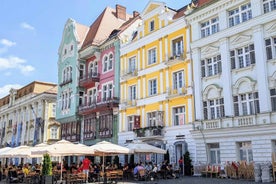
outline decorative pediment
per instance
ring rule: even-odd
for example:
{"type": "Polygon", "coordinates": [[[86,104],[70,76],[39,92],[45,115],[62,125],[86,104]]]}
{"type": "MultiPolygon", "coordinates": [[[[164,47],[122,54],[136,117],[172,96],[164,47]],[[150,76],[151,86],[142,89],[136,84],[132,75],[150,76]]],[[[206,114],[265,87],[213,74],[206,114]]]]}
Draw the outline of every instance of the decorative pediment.
{"type": "Polygon", "coordinates": [[[255,91],[256,81],[249,77],[243,77],[239,79],[238,79],[233,86],[234,92],[235,95],[240,94],[251,92],[255,91]]]}
{"type": "Polygon", "coordinates": [[[156,9],[160,9],[158,8],[166,6],[165,5],[165,3],[154,1],[149,1],[149,2],[145,8],[142,12],[141,15],[142,17],[147,14],[150,13],[156,9]]]}
{"type": "Polygon", "coordinates": [[[238,36],[234,38],[231,42],[232,45],[237,45],[245,42],[249,42],[251,40],[251,36],[245,35],[238,35],[238,36]]]}
{"type": "Polygon", "coordinates": [[[206,101],[209,99],[216,99],[221,97],[222,88],[218,85],[216,84],[213,84],[209,85],[204,89],[203,94],[203,100],[206,101]]]}
{"type": "Polygon", "coordinates": [[[272,34],[270,33],[275,33],[276,31],[276,23],[274,23],[270,25],[266,30],[266,32],[272,34]]]}
{"type": "Polygon", "coordinates": [[[202,54],[205,55],[209,55],[213,53],[219,52],[219,48],[214,46],[206,46],[208,47],[204,47],[202,50],[202,54]]]}

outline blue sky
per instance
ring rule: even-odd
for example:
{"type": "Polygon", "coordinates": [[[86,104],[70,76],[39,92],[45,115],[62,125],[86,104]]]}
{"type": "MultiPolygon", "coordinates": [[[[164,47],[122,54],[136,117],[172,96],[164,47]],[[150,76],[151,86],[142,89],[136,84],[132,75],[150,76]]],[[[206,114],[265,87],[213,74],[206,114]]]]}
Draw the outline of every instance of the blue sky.
{"type": "MultiPolygon", "coordinates": [[[[46,0],[42,1],[36,0],[1,0],[0,5],[0,99],[9,93],[10,88],[20,88],[34,81],[42,81],[46,82],[57,83],[57,71],[58,49],[61,39],[64,25],[68,18],[73,18],[78,22],[85,25],[90,26],[97,17],[103,10],[107,6],[114,8],[117,3],[126,7],[130,15],[134,10],[142,12],[149,1],[147,0],[46,0]]],[[[192,1],[189,0],[163,0],[170,8],[179,9],[192,1]]]]}

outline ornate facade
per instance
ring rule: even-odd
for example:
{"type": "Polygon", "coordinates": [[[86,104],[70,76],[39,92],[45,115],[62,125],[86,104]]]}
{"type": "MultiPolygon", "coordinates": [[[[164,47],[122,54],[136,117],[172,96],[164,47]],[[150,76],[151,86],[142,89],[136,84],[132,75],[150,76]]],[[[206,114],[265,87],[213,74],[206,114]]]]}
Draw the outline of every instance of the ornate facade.
{"type": "MultiPolygon", "coordinates": [[[[121,92],[119,136],[119,143],[122,144],[135,139],[141,140],[155,146],[168,150],[170,154],[170,162],[176,164],[178,159],[188,150],[194,155],[194,144],[189,131],[192,127],[193,117],[193,94],[191,64],[189,52],[189,32],[184,17],[184,13],[185,7],[177,11],[166,6],[165,3],[150,1],[141,14],[141,22],[131,36],[127,38],[127,41],[121,45],[121,74],[120,87],[121,92]]],[[[163,160],[162,156],[153,154],[149,157],[140,159],[159,163],[163,160]]]]}
{"type": "Polygon", "coordinates": [[[190,7],[186,14],[187,20],[191,27],[192,36],[191,41],[194,75],[195,97],[195,125],[192,134],[196,141],[197,156],[195,161],[207,162],[214,164],[230,161],[246,160],[247,161],[262,162],[271,161],[271,153],[276,151],[276,133],[275,82],[276,70],[275,59],[276,23],[274,17],[276,17],[276,8],[275,1],[271,0],[245,0],[203,1],[199,0],[197,6],[190,7]]]}
{"type": "Polygon", "coordinates": [[[44,142],[50,143],[60,139],[60,124],[55,121],[56,100],[57,90],[56,84],[35,81],[19,89],[11,89],[9,95],[1,99],[0,100],[0,139],[1,147],[9,146],[14,147],[22,145],[27,145],[32,146],[44,142]]]}

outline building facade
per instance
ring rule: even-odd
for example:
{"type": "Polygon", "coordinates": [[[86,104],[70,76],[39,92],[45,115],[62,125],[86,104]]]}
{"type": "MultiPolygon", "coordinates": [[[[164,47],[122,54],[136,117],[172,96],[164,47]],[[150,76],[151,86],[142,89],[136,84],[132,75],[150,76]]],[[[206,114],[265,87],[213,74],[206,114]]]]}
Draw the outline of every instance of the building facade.
{"type": "MultiPolygon", "coordinates": [[[[178,160],[186,151],[190,151],[191,155],[195,154],[194,144],[190,132],[194,118],[193,103],[192,71],[189,50],[189,33],[184,16],[185,7],[179,10],[174,10],[166,6],[166,4],[161,2],[150,1],[141,14],[142,21],[127,42],[121,44],[121,74],[120,86],[121,94],[119,129],[119,144],[124,144],[130,141],[137,140],[141,140],[155,146],[168,150],[170,155],[170,163],[178,164],[178,160]]],[[[152,154],[135,160],[145,161],[143,160],[159,163],[163,160],[163,155],[158,155],[152,154]]]]}
{"type": "Polygon", "coordinates": [[[79,97],[83,95],[79,90],[79,73],[83,70],[80,65],[78,68],[78,52],[81,47],[85,37],[88,31],[89,27],[83,25],[78,23],[72,19],[68,19],[64,27],[62,38],[58,53],[59,57],[58,62],[58,87],[57,104],[56,117],[57,121],[61,123],[61,129],[62,134],[61,138],[67,140],[75,142],[81,141],[81,118],[78,114],[79,101],[79,97]]]}
{"type": "Polygon", "coordinates": [[[55,121],[56,102],[57,88],[56,84],[35,81],[19,89],[11,89],[9,95],[1,99],[0,100],[0,135],[1,147],[7,147],[5,146],[16,147],[22,145],[26,145],[33,146],[40,143],[44,142],[51,143],[60,139],[60,124],[55,121]]]}
{"type": "Polygon", "coordinates": [[[106,140],[117,144],[118,118],[119,92],[119,59],[118,52],[116,52],[116,48],[117,40],[112,38],[117,33],[116,29],[119,29],[121,25],[122,25],[132,17],[126,13],[126,8],[120,5],[116,5],[116,10],[108,7],[101,13],[91,26],[80,51],[80,57],[79,67],[84,69],[81,74],[80,72],[79,86],[83,95],[80,96],[81,103],[79,107],[79,113],[82,117],[82,122],[83,142],[88,145],[94,144],[100,141],[106,140]]]}
{"type": "Polygon", "coordinates": [[[195,119],[194,130],[192,134],[196,142],[196,161],[212,163],[213,164],[225,163],[227,161],[237,161],[242,160],[258,162],[262,162],[271,161],[271,153],[276,151],[276,110],[275,91],[276,67],[275,62],[276,56],[275,52],[276,36],[276,5],[274,0],[241,0],[209,1],[199,0],[185,12],[187,20],[191,27],[191,44],[194,74],[195,98],[195,119]]]}

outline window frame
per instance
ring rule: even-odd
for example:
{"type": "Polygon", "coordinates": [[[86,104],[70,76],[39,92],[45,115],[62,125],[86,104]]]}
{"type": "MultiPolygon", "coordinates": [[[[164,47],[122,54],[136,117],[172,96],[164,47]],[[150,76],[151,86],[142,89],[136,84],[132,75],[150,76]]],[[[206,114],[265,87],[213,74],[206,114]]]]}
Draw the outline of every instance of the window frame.
{"type": "Polygon", "coordinates": [[[253,18],[252,15],[252,9],[251,2],[247,2],[249,3],[243,4],[235,8],[228,11],[228,26],[231,27],[232,27],[247,21],[253,18]],[[244,15],[246,15],[246,19],[243,18],[245,18],[244,15]],[[247,7],[244,9],[242,8],[247,7]]]}
{"type": "Polygon", "coordinates": [[[184,53],[184,49],[183,42],[184,44],[183,40],[183,36],[179,36],[181,37],[178,37],[172,40],[172,56],[178,56],[178,57],[182,55],[184,53]]]}
{"type": "Polygon", "coordinates": [[[148,96],[152,96],[157,95],[158,92],[156,91],[158,90],[157,87],[158,87],[157,84],[157,79],[156,78],[148,80],[148,96]]]}
{"type": "Polygon", "coordinates": [[[149,49],[148,52],[148,65],[151,65],[157,63],[157,51],[156,47],[149,49]]]}
{"type": "Polygon", "coordinates": [[[205,120],[219,119],[220,118],[225,117],[225,112],[224,99],[222,96],[221,98],[211,99],[206,100],[208,101],[203,101],[203,115],[205,120]],[[212,102],[214,103],[211,103],[212,102]]]}
{"type": "Polygon", "coordinates": [[[222,65],[221,56],[219,53],[218,55],[206,58],[201,60],[201,76],[202,78],[207,77],[218,75],[222,73],[222,65]]]}
{"type": "Polygon", "coordinates": [[[276,0],[263,0],[263,10],[264,14],[267,13],[271,12],[272,11],[276,10],[276,0]],[[274,6],[273,4],[274,2],[274,6]]]}
{"type": "Polygon", "coordinates": [[[249,67],[255,65],[256,61],[255,54],[255,45],[253,44],[249,44],[242,47],[236,48],[230,50],[230,54],[231,68],[232,70],[244,68],[249,67]]]}
{"type": "Polygon", "coordinates": [[[201,23],[200,24],[201,34],[201,38],[204,38],[213,34],[219,32],[219,17],[217,16],[201,23]]]}
{"type": "Polygon", "coordinates": [[[185,125],[186,123],[186,110],[185,106],[177,106],[179,107],[174,107],[172,108],[173,116],[173,124],[174,126],[185,125]],[[181,124],[181,118],[183,122],[181,124]],[[182,116],[182,118],[178,117],[181,116],[182,116]]]}
{"type": "Polygon", "coordinates": [[[243,116],[254,115],[260,113],[260,108],[258,92],[249,92],[251,93],[246,93],[235,95],[233,97],[234,111],[234,115],[237,116],[243,116]]]}

